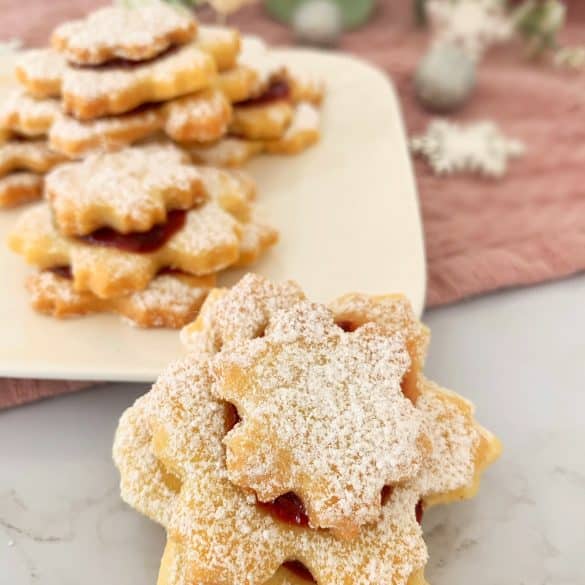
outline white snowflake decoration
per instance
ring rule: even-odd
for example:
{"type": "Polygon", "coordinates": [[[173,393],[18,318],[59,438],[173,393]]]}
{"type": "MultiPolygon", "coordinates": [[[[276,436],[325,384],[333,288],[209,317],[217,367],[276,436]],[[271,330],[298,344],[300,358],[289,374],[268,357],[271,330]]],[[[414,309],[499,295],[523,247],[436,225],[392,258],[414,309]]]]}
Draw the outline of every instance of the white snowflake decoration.
{"type": "Polygon", "coordinates": [[[439,119],[431,122],[425,134],[412,138],[410,143],[412,152],[424,156],[436,174],[447,175],[459,172],[471,172],[494,178],[502,177],[506,173],[509,159],[521,156],[525,150],[524,144],[517,140],[509,138],[502,134],[495,123],[488,121],[484,121],[464,126],[439,119]]]}
{"type": "Polygon", "coordinates": [[[435,44],[449,43],[457,45],[467,52],[470,57],[477,61],[491,45],[507,41],[512,37],[514,28],[511,20],[506,14],[504,4],[501,0],[429,0],[427,4],[427,15],[433,32],[435,44]]]}

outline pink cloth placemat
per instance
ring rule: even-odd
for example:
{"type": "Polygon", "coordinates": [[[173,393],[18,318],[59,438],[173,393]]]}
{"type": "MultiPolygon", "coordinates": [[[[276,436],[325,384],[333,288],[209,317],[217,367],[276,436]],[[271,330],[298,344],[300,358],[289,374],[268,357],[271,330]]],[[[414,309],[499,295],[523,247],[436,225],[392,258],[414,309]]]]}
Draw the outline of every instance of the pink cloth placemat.
{"type": "MultiPolygon", "coordinates": [[[[480,66],[477,91],[468,106],[453,118],[458,120],[493,119],[501,125],[504,132],[525,142],[528,149],[524,157],[512,162],[507,176],[501,181],[484,180],[463,176],[444,178],[434,176],[423,161],[415,162],[425,234],[428,265],[427,306],[431,307],[505,287],[530,284],[566,276],[585,269],[585,124],[585,72],[568,73],[524,62],[518,50],[504,49],[495,52],[480,66]]],[[[340,48],[370,61],[389,73],[398,88],[409,134],[423,132],[431,117],[417,106],[412,89],[413,71],[428,43],[426,33],[413,30],[410,12],[411,1],[380,0],[373,22],[361,30],[345,35],[340,48]]],[[[25,3],[0,0],[0,38],[21,37],[27,45],[44,45],[51,29],[59,22],[106,3],[86,0],[29,0],[25,3]]],[[[84,383],[0,380],[0,408],[84,387],[84,383]]],[[[293,40],[288,29],[267,19],[259,5],[244,9],[233,21],[246,32],[257,33],[274,43],[288,43],[293,40]]],[[[567,0],[569,24],[563,38],[574,43],[585,43],[585,3],[580,0],[567,0]]]]}

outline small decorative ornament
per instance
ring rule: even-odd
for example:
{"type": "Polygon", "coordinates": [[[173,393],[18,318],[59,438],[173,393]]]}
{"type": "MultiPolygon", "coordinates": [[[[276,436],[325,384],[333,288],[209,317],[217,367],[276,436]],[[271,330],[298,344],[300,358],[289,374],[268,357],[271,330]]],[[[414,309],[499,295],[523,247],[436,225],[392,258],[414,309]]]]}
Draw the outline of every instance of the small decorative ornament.
{"type": "Polygon", "coordinates": [[[337,45],[343,30],[343,17],[339,5],[332,0],[308,0],[300,4],[293,17],[293,25],[297,38],[300,43],[325,47],[337,45]]]}
{"type": "Polygon", "coordinates": [[[470,96],[475,86],[476,77],[474,60],[464,51],[455,45],[443,44],[432,47],[419,64],[415,76],[415,89],[417,97],[424,107],[432,111],[445,112],[454,110],[462,106],[470,96]]]}
{"type": "Polygon", "coordinates": [[[410,144],[413,153],[425,157],[435,173],[439,175],[450,175],[456,173],[468,172],[475,173],[492,178],[500,178],[506,173],[509,159],[517,157],[524,153],[525,147],[521,141],[509,138],[502,134],[497,125],[490,121],[483,121],[464,126],[441,119],[431,121],[426,134],[412,138],[410,144]]]}
{"type": "Polygon", "coordinates": [[[501,0],[427,0],[426,5],[426,15],[434,35],[434,43],[439,44],[447,43],[459,46],[473,59],[478,61],[491,45],[504,42],[511,38],[513,31],[513,26],[505,11],[505,3],[501,0]]]}

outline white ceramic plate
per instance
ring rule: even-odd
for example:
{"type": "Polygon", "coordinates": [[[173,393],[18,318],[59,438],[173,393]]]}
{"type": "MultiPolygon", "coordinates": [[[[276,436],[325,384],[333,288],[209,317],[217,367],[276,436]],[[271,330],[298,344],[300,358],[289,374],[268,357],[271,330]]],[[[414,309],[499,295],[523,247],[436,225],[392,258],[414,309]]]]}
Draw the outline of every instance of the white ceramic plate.
{"type": "MultiPolygon", "coordinates": [[[[263,157],[252,162],[247,168],[258,181],[260,200],[267,216],[281,231],[281,243],[253,268],[258,272],[277,280],[292,278],[300,283],[312,299],[326,301],[347,292],[360,291],[371,293],[404,292],[411,300],[418,314],[422,311],[425,289],[424,252],[417,197],[400,110],[393,88],[383,74],[362,62],[349,57],[312,51],[282,50],[282,58],[324,77],[328,88],[322,120],[323,139],[317,146],[296,157],[263,157]]],[[[19,258],[0,245],[0,376],[131,381],[153,381],[166,364],[180,355],[181,349],[176,331],[141,330],[130,327],[116,316],[100,315],[65,321],[60,321],[35,314],[29,306],[22,282],[30,271],[19,258]]],[[[0,237],[4,241],[18,214],[19,210],[0,213],[0,237]]],[[[230,274],[225,282],[233,280],[238,274],[230,274]]],[[[9,61],[1,62],[5,71],[9,61]]],[[[0,71],[1,81],[7,77],[0,71]]]]}

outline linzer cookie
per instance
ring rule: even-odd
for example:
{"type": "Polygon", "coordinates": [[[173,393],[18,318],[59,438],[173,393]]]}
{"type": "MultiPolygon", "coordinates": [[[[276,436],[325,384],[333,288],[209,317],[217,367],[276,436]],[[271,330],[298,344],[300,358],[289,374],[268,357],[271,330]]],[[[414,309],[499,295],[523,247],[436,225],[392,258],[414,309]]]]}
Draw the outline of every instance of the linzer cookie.
{"type": "Polygon", "coordinates": [[[109,227],[121,233],[142,232],[150,230],[156,224],[166,222],[168,211],[175,209],[190,209],[204,200],[203,184],[199,172],[190,162],[188,154],[171,145],[150,144],[146,146],[128,148],[114,153],[89,155],[84,161],[62,165],[46,177],[46,196],[50,204],[56,226],[63,236],[84,236],[100,228],[109,227]]]}
{"type": "Polygon", "coordinates": [[[226,133],[231,117],[231,105],[222,93],[215,89],[209,89],[160,104],[145,105],[125,114],[84,121],[78,120],[72,116],[60,115],[50,129],[49,139],[52,148],[71,158],[83,157],[94,151],[113,151],[132,144],[161,132],[165,132],[169,138],[179,142],[192,141],[203,143],[219,139],[226,133]]]}
{"type": "Polygon", "coordinates": [[[201,92],[173,100],[164,105],[163,109],[164,125],[164,130],[169,137],[178,142],[194,141],[203,143],[216,140],[222,137],[226,132],[232,116],[232,109],[230,104],[223,93],[216,89],[208,89],[201,92]]]}
{"type": "Polygon", "coordinates": [[[68,238],[60,234],[54,226],[48,204],[42,203],[22,215],[9,238],[9,245],[12,250],[22,255],[27,262],[43,269],[70,265],[75,291],[89,291],[101,298],[117,297],[144,289],[160,270],[169,267],[198,276],[212,274],[236,262],[239,256],[241,229],[238,221],[212,201],[189,211],[177,210],[168,213],[166,224],[159,224],[149,231],[124,235],[106,227],[81,238],[68,238]]]}
{"type": "Polygon", "coordinates": [[[65,111],[80,119],[88,119],[127,112],[145,103],[164,101],[207,88],[213,83],[216,76],[216,67],[213,58],[195,45],[191,43],[170,50],[151,61],[129,65],[116,62],[95,68],[68,67],[63,78],[63,106],[65,111]]]}
{"type": "Polygon", "coordinates": [[[194,318],[215,280],[215,276],[198,277],[176,272],[163,273],[155,277],[144,290],[120,297],[109,299],[101,299],[89,292],[77,292],[74,288],[68,267],[60,267],[55,270],[46,270],[32,276],[27,280],[27,287],[31,296],[31,304],[38,312],[59,318],[70,318],[99,313],[116,313],[124,317],[133,324],[145,328],[178,328],[194,318]]]}
{"type": "Polygon", "coordinates": [[[58,100],[52,99],[37,99],[30,96],[21,90],[14,90],[8,94],[0,104],[0,128],[19,135],[32,137],[46,135],[60,112],[60,105],[58,100]]]}
{"type": "Polygon", "coordinates": [[[230,134],[252,140],[264,140],[277,139],[282,137],[292,120],[294,112],[292,104],[286,100],[276,100],[272,102],[244,105],[237,104],[234,108],[232,121],[230,125],[230,134]]]}
{"type": "Polygon", "coordinates": [[[320,111],[310,103],[302,102],[295,106],[292,121],[282,136],[274,140],[265,140],[263,146],[265,152],[271,154],[283,154],[290,155],[297,154],[305,150],[319,141],[320,135],[320,111]]]}
{"type": "Polygon", "coordinates": [[[191,144],[185,145],[195,162],[212,165],[230,167],[236,167],[241,166],[255,156],[262,153],[273,154],[292,155],[300,153],[316,143],[320,137],[320,112],[313,104],[302,102],[294,107],[291,120],[281,137],[270,140],[257,140],[229,135],[213,143],[205,144],[191,144]]]}
{"type": "Polygon", "coordinates": [[[51,38],[52,46],[64,55],[69,62],[84,65],[97,65],[116,59],[139,61],[153,58],[174,45],[183,44],[193,39],[196,33],[196,22],[187,11],[174,8],[162,2],[147,4],[139,9],[132,9],[122,6],[107,7],[93,12],[84,19],[64,23],[55,29],[51,38]]]}
{"type": "Polygon", "coordinates": [[[63,156],[51,150],[44,139],[28,140],[11,139],[0,144],[0,177],[14,171],[24,170],[43,174],[64,160],[63,156]]]}
{"type": "Polygon", "coordinates": [[[256,217],[252,201],[256,192],[252,180],[243,174],[213,169],[200,169],[199,174],[207,200],[189,210],[176,209],[167,212],[165,223],[155,224],[149,231],[124,234],[105,226],[84,236],[65,237],[56,229],[48,203],[42,203],[22,215],[9,238],[9,247],[42,270],[66,265],[71,268],[74,289],[78,292],[88,291],[100,298],[114,298],[144,289],[161,269],[172,268],[197,276],[209,275],[232,265],[243,265],[256,258],[277,240],[277,232],[256,217]]]}
{"type": "Polygon", "coordinates": [[[337,326],[330,310],[304,301],[272,315],[262,339],[230,343],[214,363],[212,393],[220,399],[233,404],[243,421],[225,436],[227,476],[236,485],[255,492],[260,501],[269,502],[292,491],[303,501],[311,527],[332,528],[342,537],[353,537],[362,525],[376,520],[381,512],[380,494],[384,486],[409,481],[417,474],[424,455],[425,436],[421,434],[421,416],[403,393],[399,384],[411,365],[403,336],[389,336],[373,324],[359,328],[355,333],[347,333],[337,326]],[[277,416],[286,411],[287,417],[277,416]]]}
{"type": "Polygon", "coordinates": [[[38,98],[59,97],[61,94],[62,80],[67,66],[64,57],[52,49],[45,48],[25,51],[18,60],[15,69],[15,73],[18,80],[25,88],[28,93],[33,96],[38,98]]]}
{"type": "MultiPolygon", "coordinates": [[[[418,354],[421,368],[429,333],[413,316],[407,301],[398,295],[380,297],[349,295],[331,303],[332,310],[308,302],[295,283],[273,284],[258,276],[248,275],[232,289],[211,291],[195,324],[186,329],[191,340],[197,339],[197,350],[165,371],[151,390],[122,415],[112,452],[121,475],[122,497],[132,506],[167,528],[167,543],[161,564],[158,585],[241,583],[244,574],[246,581],[268,585],[335,585],[339,583],[423,585],[427,553],[420,528],[424,507],[473,496],[482,471],[499,455],[499,442],[474,420],[471,406],[464,399],[428,381],[417,371],[418,395],[406,400],[429,443],[421,462],[412,467],[412,477],[398,485],[386,485],[378,495],[379,514],[356,531],[352,539],[341,539],[336,531],[312,528],[305,501],[292,491],[269,502],[260,503],[257,492],[232,482],[224,443],[251,422],[248,414],[219,399],[215,391],[227,359],[255,376],[258,361],[269,357],[268,345],[279,344],[277,361],[267,361],[268,370],[261,370],[262,381],[281,386],[276,398],[287,405],[272,416],[290,431],[286,442],[270,440],[277,458],[297,442],[297,435],[310,432],[313,425],[324,425],[318,459],[326,458],[329,445],[335,445],[347,427],[357,423],[342,416],[328,425],[326,408],[314,401],[317,409],[311,418],[293,416],[296,408],[308,408],[314,403],[304,390],[322,391],[321,377],[327,377],[326,388],[349,375],[335,357],[339,350],[301,364],[296,359],[318,338],[327,338],[331,322],[353,344],[360,345],[373,331],[386,341],[375,344],[377,351],[398,341],[396,357],[418,354]],[[251,352],[238,361],[232,350],[246,347],[251,352]],[[296,316],[285,323],[284,315],[291,312],[296,316]],[[299,375],[308,370],[309,378],[299,375]]],[[[359,379],[382,375],[389,363],[354,354],[350,368],[360,368],[359,379]]],[[[371,388],[357,386],[350,400],[357,405],[371,388]]],[[[264,478],[275,472],[269,457],[261,471],[264,478]]],[[[391,448],[396,432],[377,439],[391,448]]],[[[348,471],[342,466],[335,469],[342,485],[348,471]]],[[[250,444],[250,464],[262,446],[250,444]]],[[[367,425],[367,418],[358,407],[353,416],[367,425]]],[[[354,497],[354,483],[349,484],[343,498],[354,497]]],[[[259,384],[251,395],[261,395],[265,388],[259,384]]],[[[313,463],[302,459],[297,464],[309,466],[313,463]]],[[[347,445],[347,457],[354,445],[347,445]]],[[[292,452],[291,464],[298,462],[292,452]]],[[[381,468],[372,472],[379,478],[381,468]]]]}
{"type": "Polygon", "coordinates": [[[256,141],[230,136],[228,136],[215,142],[207,144],[190,144],[185,146],[195,162],[216,166],[225,167],[238,167],[243,165],[254,156],[264,151],[264,144],[260,141],[256,141]]]}
{"type": "Polygon", "coordinates": [[[43,193],[43,185],[44,179],[42,175],[30,172],[14,172],[6,176],[0,178],[0,208],[9,208],[18,206],[41,198],[43,193]]]}
{"type": "Polygon", "coordinates": [[[164,123],[160,106],[154,105],[139,108],[134,111],[120,115],[84,121],[78,120],[72,116],[62,115],[58,116],[51,128],[49,134],[49,140],[51,147],[69,158],[81,158],[95,151],[107,152],[117,150],[151,136],[155,134],[162,129],[164,123]]]}

